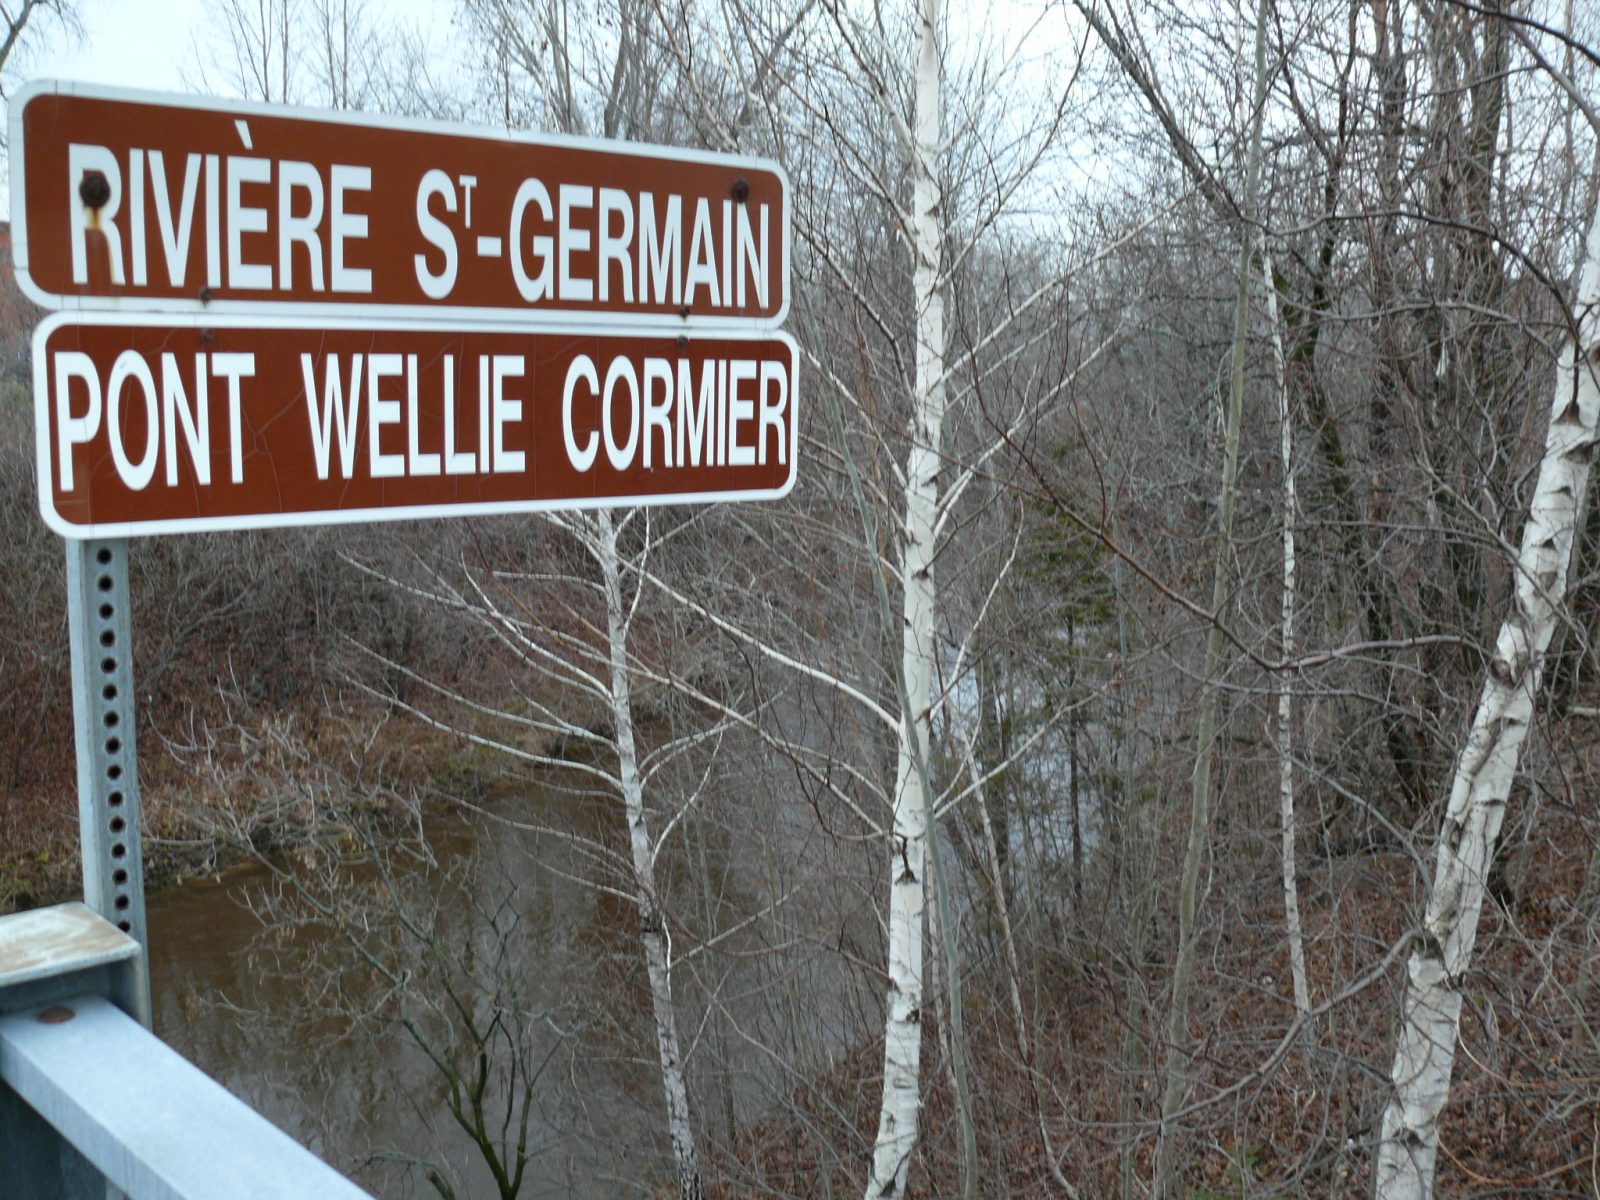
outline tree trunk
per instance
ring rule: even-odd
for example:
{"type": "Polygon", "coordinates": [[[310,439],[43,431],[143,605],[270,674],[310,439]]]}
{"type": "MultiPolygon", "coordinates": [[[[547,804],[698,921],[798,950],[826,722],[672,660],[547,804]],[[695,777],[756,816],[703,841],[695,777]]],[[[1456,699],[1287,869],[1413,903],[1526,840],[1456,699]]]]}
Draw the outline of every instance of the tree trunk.
{"type": "MultiPolygon", "coordinates": [[[[1071,712],[1067,719],[1069,782],[1071,815],[1072,887],[1074,906],[1074,919],[1082,920],[1082,892],[1083,870],[1081,766],[1078,750],[1080,721],[1077,712],[1071,712]]],[[[1068,679],[1070,688],[1076,681],[1076,656],[1075,621],[1069,612],[1067,619],[1068,651],[1071,661],[1068,679]]],[[[1072,704],[1072,693],[1069,689],[1067,701],[1072,704]]]]}
{"type": "Polygon", "coordinates": [[[996,916],[1001,936],[1008,989],[1020,1062],[1030,1079],[1042,1158],[1058,1189],[1072,1200],[1077,1200],[1078,1190],[1066,1178],[1056,1157],[1049,1131],[1043,1078],[1036,1066],[1026,1012],[1021,993],[1021,972],[1009,912],[1009,902],[1002,880],[1002,864],[994,823],[991,819],[978,752],[957,719],[952,717],[952,726],[964,743],[968,770],[976,795],[987,865],[993,875],[992,890],[996,916]]]}
{"type": "MultiPolygon", "coordinates": [[[[1011,750],[1007,726],[1009,718],[1002,709],[995,676],[1001,669],[1001,648],[996,646],[991,650],[984,650],[974,655],[974,675],[978,700],[978,744],[974,752],[986,772],[1009,762],[1011,750]]],[[[997,860],[995,865],[996,887],[1002,901],[1008,905],[1012,902],[1011,881],[1009,780],[1011,771],[1007,768],[999,773],[983,791],[984,819],[993,829],[997,860]]]]}
{"type": "Polygon", "coordinates": [[[1600,400],[1596,361],[1600,350],[1600,219],[1589,230],[1577,297],[1577,339],[1563,350],[1542,460],[1516,566],[1514,609],[1501,628],[1468,739],[1459,757],[1441,831],[1423,926],[1411,950],[1400,1031],[1391,1075],[1393,1093],[1383,1115],[1374,1176],[1378,1200],[1424,1200],[1432,1195],[1439,1140],[1439,1118],[1449,1095],[1462,1001],[1460,983],[1471,963],[1486,884],[1520,752],[1532,718],[1545,653],[1554,632],[1567,581],[1580,510],[1586,497],[1600,400]]]}
{"type": "Polygon", "coordinates": [[[929,814],[917,760],[927,761],[934,652],[935,591],[932,575],[944,407],[944,312],[938,284],[942,253],[939,179],[941,66],[938,27],[943,0],[918,0],[919,30],[913,141],[910,151],[913,185],[910,235],[916,320],[915,376],[905,497],[904,546],[901,566],[903,603],[902,672],[907,706],[899,725],[890,868],[890,901],[887,960],[889,978],[885,1027],[885,1059],[879,1126],[866,1193],[868,1200],[902,1197],[916,1140],[920,1108],[920,1060],[925,892],[924,865],[929,814]]]}
{"type": "Polygon", "coordinates": [[[626,652],[627,610],[621,587],[616,531],[610,513],[602,511],[595,520],[606,601],[612,707],[619,761],[618,774],[629,832],[636,898],[640,916],[640,936],[648,974],[665,1098],[669,1136],[675,1161],[680,1200],[700,1200],[702,1189],[676,1023],[669,971],[669,950],[663,917],[658,904],[654,870],[655,853],[646,819],[631,710],[631,688],[626,652]]]}
{"type": "MultiPolygon", "coordinates": [[[[1292,986],[1297,1015],[1303,1018],[1309,1013],[1310,1001],[1296,875],[1296,828],[1293,749],[1292,677],[1286,671],[1280,679],[1278,703],[1278,753],[1279,759],[1281,856],[1286,928],[1290,952],[1292,986]]],[[[1297,501],[1293,459],[1293,440],[1284,350],[1279,326],[1274,277],[1270,257],[1263,256],[1268,318],[1272,342],[1279,403],[1281,468],[1283,482],[1281,656],[1286,662],[1294,653],[1296,594],[1296,550],[1295,527],[1297,501]]]]}
{"type": "Polygon", "coordinates": [[[1179,888],[1179,930],[1168,1025],[1168,1061],[1154,1169],[1153,1190],[1157,1200],[1167,1200],[1176,1195],[1173,1122],[1187,1092],[1188,1004],[1196,954],[1196,918],[1200,868],[1210,828],[1210,777],[1213,763],[1217,693],[1216,679],[1221,667],[1224,642],[1222,623],[1226,606],[1243,402],[1245,353],[1261,151],[1261,127],[1266,88],[1266,40],[1267,0],[1259,0],[1256,17],[1253,89],[1245,189],[1245,220],[1242,224],[1224,455],[1219,501],[1219,529],[1213,566],[1212,627],[1208,637],[1201,680],[1202,695],[1196,735],[1197,755],[1192,777],[1190,822],[1179,888]]]}

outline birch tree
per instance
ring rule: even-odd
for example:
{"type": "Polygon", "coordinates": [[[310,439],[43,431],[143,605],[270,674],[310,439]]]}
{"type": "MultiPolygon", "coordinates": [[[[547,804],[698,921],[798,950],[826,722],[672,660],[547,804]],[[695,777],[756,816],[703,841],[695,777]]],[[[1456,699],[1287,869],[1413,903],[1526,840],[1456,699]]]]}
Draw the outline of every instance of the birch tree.
{"type": "Polygon", "coordinates": [[[1587,498],[1600,409],[1600,217],[1596,215],[1587,236],[1572,317],[1572,332],[1561,351],[1543,453],[1515,566],[1513,610],[1500,629],[1469,733],[1458,759],[1439,836],[1423,925],[1413,936],[1399,1035],[1390,1076],[1393,1091],[1383,1115],[1375,1163],[1375,1195],[1381,1200],[1425,1200],[1433,1194],[1440,1116],[1448,1100],[1460,1022],[1463,979],[1471,965],[1488,879],[1523,744],[1533,720],[1546,654],[1562,614],[1575,538],[1587,498]]]}
{"type": "Polygon", "coordinates": [[[882,1095],[877,1136],[866,1193],[869,1198],[903,1196],[912,1151],[916,1143],[921,1087],[920,1065],[926,845],[929,829],[929,798],[925,792],[935,645],[934,543],[945,401],[944,392],[945,340],[943,302],[939,289],[942,254],[939,175],[942,67],[939,35],[943,7],[940,0],[918,0],[913,126],[903,133],[911,165],[911,208],[906,232],[912,259],[915,365],[911,402],[911,447],[906,473],[904,529],[900,574],[904,621],[900,671],[910,709],[901,713],[898,730],[889,863],[890,899],[886,955],[889,976],[882,1095]]]}
{"type": "MultiPolygon", "coordinates": [[[[1276,737],[1278,741],[1281,857],[1286,932],[1290,953],[1292,986],[1297,1014],[1303,1019],[1311,1012],[1297,879],[1297,825],[1295,803],[1293,680],[1286,673],[1279,683],[1276,737]]],[[[1271,256],[1263,253],[1262,261],[1275,382],[1279,408],[1282,522],[1282,567],[1280,655],[1286,663],[1295,653],[1296,577],[1297,562],[1295,532],[1297,501],[1290,402],[1271,256]]]]}
{"type": "MultiPolygon", "coordinates": [[[[867,1194],[903,1196],[918,1141],[925,1087],[921,1038],[936,1017],[950,1054],[967,1186],[978,1187],[964,1084],[960,954],[947,919],[934,945],[944,978],[936,991],[927,951],[930,895],[960,914],[948,891],[929,888],[939,819],[982,794],[982,778],[937,779],[934,712],[963,684],[939,675],[943,657],[971,664],[971,640],[989,617],[982,581],[968,607],[951,604],[939,579],[963,520],[963,502],[999,463],[1018,431],[1031,429],[1071,389],[1072,369],[1041,370],[1036,392],[1024,400],[985,392],[1002,367],[1033,351],[1060,322],[1054,306],[1082,261],[1070,253],[1033,275],[1006,276],[1005,240],[994,233],[1060,135],[1069,79],[1004,135],[992,129],[998,78],[1013,79],[1027,33],[997,52],[994,74],[951,83],[944,5],[925,2],[879,11],[825,2],[825,30],[807,29],[799,16],[773,26],[802,64],[791,72],[771,72],[772,54],[722,46],[719,29],[664,20],[663,33],[694,97],[734,95],[742,101],[735,120],[710,110],[702,123],[722,148],[752,148],[740,138],[766,139],[782,148],[798,191],[800,330],[825,434],[804,441],[816,458],[797,497],[827,499],[826,518],[860,530],[850,567],[870,583],[863,602],[875,610],[880,584],[893,611],[881,634],[869,627],[858,674],[837,670],[838,641],[789,650],[767,629],[734,614],[696,609],[740,647],[856,708],[889,765],[848,762],[850,784],[871,796],[871,807],[840,797],[871,837],[882,840],[888,869],[884,915],[884,1064],[867,1194]],[[980,276],[990,238],[1001,273],[976,289],[959,353],[952,351],[945,306],[967,275],[980,276]],[[951,128],[943,95],[954,86],[967,103],[951,128]],[[779,80],[784,100],[765,102],[764,80],[779,80]],[[950,416],[959,411],[969,440],[957,441],[950,416]]],[[[982,773],[1003,772],[1038,743],[1030,737],[982,773]]],[[[817,536],[798,523],[794,540],[817,536]]]]}
{"type": "MultiPolygon", "coordinates": [[[[627,898],[638,912],[639,954],[645,969],[678,1197],[699,1200],[703,1186],[670,973],[673,966],[665,906],[657,878],[657,860],[698,794],[682,796],[677,808],[648,801],[646,781],[674,755],[707,740],[692,736],[652,758],[642,747],[634,703],[634,627],[653,539],[650,513],[554,516],[549,523],[577,544],[591,571],[521,572],[516,557],[475,570],[462,558],[453,574],[423,558],[420,581],[351,557],[350,565],[400,592],[489,633],[517,665],[575,711],[604,713],[592,729],[552,699],[531,699],[523,712],[434,680],[371,641],[352,648],[398,686],[382,687],[355,671],[349,681],[374,699],[438,729],[457,732],[512,762],[584,773],[617,802],[627,835],[629,855],[621,862],[597,845],[587,850],[605,869],[594,885],[627,898]],[[554,602],[574,616],[562,630],[540,629],[512,584],[524,578],[560,597],[554,602]],[[569,743],[603,756],[601,763],[576,766],[552,747],[569,743]],[[603,618],[597,621],[581,601],[598,598],[603,618]],[[654,829],[652,814],[665,808],[664,828],[654,829]],[[632,554],[618,547],[628,537],[636,542],[632,554]]],[[[614,10],[622,35],[610,43],[562,4],[477,0],[464,6],[484,47],[507,124],[531,115],[514,105],[511,70],[538,78],[545,103],[534,110],[535,124],[567,133],[598,131],[610,139],[640,133],[657,73],[647,68],[639,38],[644,10],[633,0],[620,0],[614,10]]],[[[226,0],[216,14],[224,43],[232,49],[232,83],[254,99],[283,102],[314,94],[333,107],[359,106],[370,94],[373,35],[363,0],[226,0]]],[[[507,1200],[521,1190],[521,1163],[495,1175],[507,1200]]],[[[461,1075],[430,1053],[458,1098],[461,1075]]],[[[449,994],[438,1004],[448,1012],[460,1007],[449,994]]],[[[599,3],[588,16],[602,18],[611,6],[599,3]]]]}
{"type": "Polygon", "coordinates": [[[662,842],[653,838],[645,809],[631,695],[627,631],[635,605],[625,592],[617,530],[609,513],[602,512],[592,519],[575,521],[579,535],[599,564],[604,593],[611,710],[617,754],[617,780],[629,833],[636,901],[640,916],[640,937],[649,982],[670,1141],[675,1162],[679,1200],[699,1200],[703,1193],[670,978],[670,946],[660,905],[655,866],[662,842]]]}
{"type": "MultiPolygon", "coordinates": [[[[892,137],[905,190],[892,189],[881,162],[848,140],[827,94],[799,93],[804,104],[836,132],[821,154],[881,208],[910,265],[891,290],[872,291],[851,269],[825,224],[807,231],[812,258],[827,284],[841,287],[877,331],[894,336],[882,322],[900,320],[909,349],[895,361],[895,382],[906,389],[894,409],[904,424],[893,433],[905,456],[891,467],[892,485],[874,484],[873,503],[887,510],[896,550],[890,561],[868,567],[894,576],[898,606],[887,652],[896,655],[888,689],[894,735],[894,772],[888,789],[888,909],[884,924],[887,983],[884,1024],[884,1068],[867,1196],[901,1197],[917,1143],[922,1097],[921,1038],[931,1004],[923,943],[927,936],[928,866],[939,815],[978,791],[961,785],[947,803],[936,805],[928,774],[934,734],[932,714],[946,692],[936,684],[942,639],[959,658],[968,650],[974,626],[951,629],[949,608],[942,600],[935,568],[963,496],[1020,424],[1037,418],[1040,409],[991,413],[976,445],[955,464],[949,422],[951,387],[976,419],[987,357],[1071,272],[1046,281],[1006,313],[986,312],[958,358],[953,359],[946,326],[945,294],[963,267],[1057,131],[1048,114],[1002,183],[971,211],[956,217],[946,180],[957,174],[942,111],[947,62],[943,4],[922,0],[913,12],[907,53],[883,29],[843,5],[825,5],[849,65],[870,90],[869,107],[892,137]],[[954,244],[946,240],[953,224],[962,230],[954,244]]],[[[858,374],[840,361],[837,350],[816,349],[824,387],[852,412],[869,413],[874,399],[849,381],[858,374]]],[[[947,989],[960,988],[960,972],[947,943],[941,943],[947,989]]],[[[962,1107],[961,1047],[955,1046],[957,1106],[962,1107]]],[[[1043,388],[1043,409],[1069,384],[1043,388]]],[[[975,129],[962,126],[959,144],[982,140],[975,129]]],[[[951,991],[951,1021],[960,1019],[959,995],[951,991]]]]}
{"type": "MultiPolygon", "coordinates": [[[[671,758],[707,741],[715,730],[693,733],[647,752],[642,749],[634,696],[638,673],[636,628],[653,541],[648,510],[631,510],[617,517],[608,512],[550,517],[549,521],[575,542],[592,567],[590,578],[548,570],[474,570],[461,563],[458,581],[436,571],[426,587],[390,577],[390,585],[413,592],[457,619],[479,623],[530,677],[519,712],[420,677],[368,647],[363,652],[386,669],[411,678],[428,698],[408,701],[377,695],[427,724],[455,731],[515,762],[586,775],[618,808],[627,839],[628,855],[616,857],[600,845],[587,845],[584,852],[601,870],[592,885],[626,898],[638,914],[639,955],[644,965],[677,1193],[684,1200],[696,1200],[704,1191],[671,977],[673,962],[667,912],[657,868],[668,840],[678,833],[700,793],[650,800],[646,784],[671,758]],[[580,718],[582,711],[604,715],[591,725],[580,718]],[[588,600],[597,601],[603,616],[597,619],[588,600]],[[599,754],[594,762],[578,746],[599,754]]],[[[507,818],[514,828],[542,829],[536,818],[507,818]]]]}

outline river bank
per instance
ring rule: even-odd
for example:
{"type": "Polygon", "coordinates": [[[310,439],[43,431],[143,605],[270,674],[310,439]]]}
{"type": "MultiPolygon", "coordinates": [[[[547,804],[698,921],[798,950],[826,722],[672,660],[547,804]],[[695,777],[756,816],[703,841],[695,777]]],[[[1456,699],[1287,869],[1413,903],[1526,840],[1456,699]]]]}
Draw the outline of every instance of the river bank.
{"type": "MultiPolygon", "coordinates": [[[[391,781],[383,792],[348,797],[336,805],[318,803],[330,780],[311,758],[299,720],[279,717],[250,732],[234,725],[232,739],[209,738],[205,747],[147,735],[157,746],[139,757],[146,895],[196,879],[219,878],[266,855],[282,855],[308,844],[346,836],[352,804],[369,816],[387,813],[396,821],[408,818],[395,801],[402,789],[431,811],[444,811],[460,799],[480,795],[492,784],[494,763],[463,739],[444,732],[389,723],[382,737],[321,734],[322,750],[340,762],[358,750],[391,781]]],[[[62,902],[82,895],[77,802],[69,786],[52,795],[38,789],[13,794],[0,814],[0,914],[62,902]]]]}

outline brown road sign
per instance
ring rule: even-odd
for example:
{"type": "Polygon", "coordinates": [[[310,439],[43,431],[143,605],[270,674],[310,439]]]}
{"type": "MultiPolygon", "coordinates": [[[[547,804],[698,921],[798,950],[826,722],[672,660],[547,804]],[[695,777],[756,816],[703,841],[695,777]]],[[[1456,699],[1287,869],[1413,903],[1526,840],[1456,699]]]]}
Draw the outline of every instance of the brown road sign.
{"type": "Polygon", "coordinates": [[[206,319],[118,314],[56,314],[40,325],[33,344],[40,507],[49,526],[68,537],[93,538],[220,529],[783,496],[794,482],[797,444],[796,349],[782,333],[633,336],[595,331],[470,329],[439,322],[206,319]]]}
{"type": "Polygon", "coordinates": [[[769,160],[574,138],[534,138],[443,124],[215,101],[48,81],[29,84],[10,99],[14,259],[23,288],[46,307],[279,315],[359,310],[368,316],[455,315],[480,323],[536,317],[542,325],[745,324],[768,329],[782,322],[789,304],[789,215],[784,172],[769,160]]]}

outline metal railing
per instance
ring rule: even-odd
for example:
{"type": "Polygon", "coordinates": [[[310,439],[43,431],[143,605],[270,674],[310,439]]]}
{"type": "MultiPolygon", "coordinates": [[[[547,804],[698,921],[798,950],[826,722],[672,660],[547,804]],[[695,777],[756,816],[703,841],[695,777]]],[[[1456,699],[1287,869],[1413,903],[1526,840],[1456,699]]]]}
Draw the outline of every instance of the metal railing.
{"type": "Polygon", "coordinates": [[[370,1197],[156,1038],[135,1016],[147,992],[140,943],[82,904],[72,903],[0,918],[0,1198],[6,1200],[365,1200],[370,1197]]]}

